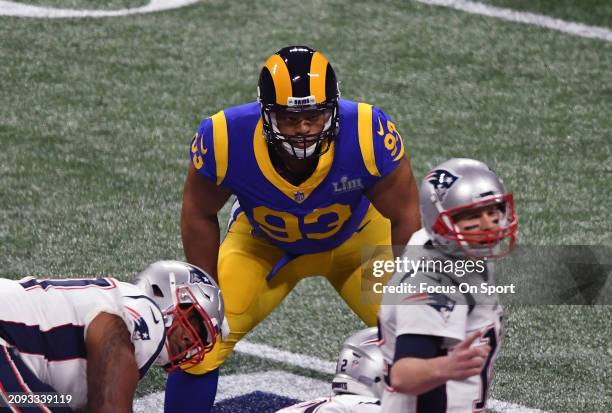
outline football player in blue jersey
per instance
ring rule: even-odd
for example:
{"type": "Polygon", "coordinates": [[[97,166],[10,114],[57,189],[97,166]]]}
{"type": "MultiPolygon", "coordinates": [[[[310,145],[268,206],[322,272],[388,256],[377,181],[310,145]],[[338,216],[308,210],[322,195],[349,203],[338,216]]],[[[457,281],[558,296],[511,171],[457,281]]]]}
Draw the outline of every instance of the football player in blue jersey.
{"type": "Polygon", "coordinates": [[[395,124],[381,109],[368,104],[341,99],[334,70],[323,54],[306,46],[288,46],[269,57],[261,70],[258,86],[258,101],[227,109],[203,120],[191,143],[189,167],[184,188],[181,221],[182,241],[187,260],[216,276],[224,296],[230,331],[229,339],[218,344],[199,366],[170,375],[167,382],[165,408],[167,412],[209,411],[214,401],[219,367],[238,341],[274,309],[302,278],[323,274],[352,310],[369,326],[375,325],[378,304],[364,304],[360,298],[361,247],[379,245],[404,246],[420,225],[417,188],[401,137],[395,124]],[[232,194],[236,196],[227,235],[221,244],[217,214],[232,194]]]}

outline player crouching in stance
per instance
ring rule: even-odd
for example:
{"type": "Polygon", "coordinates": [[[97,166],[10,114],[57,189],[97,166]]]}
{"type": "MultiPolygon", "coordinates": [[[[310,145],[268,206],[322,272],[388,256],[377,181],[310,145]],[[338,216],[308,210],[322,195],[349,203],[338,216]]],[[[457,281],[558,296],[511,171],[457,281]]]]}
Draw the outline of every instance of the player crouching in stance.
{"type": "Polygon", "coordinates": [[[81,409],[90,412],[131,412],[134,393],[138,382],[154,363],[169,370],[199,363],[212,348],[224,325],[224,309],[220,290],[208,275],[195,266],[175,261],[160,261],[151,265],[137,276],[136,285],[119,281],[113,278],[43,280],[29,277],[18,280],[0,279],[0,393],[10,411],[65,412],[81,409]],[[25,403],[32,407],[23,409],[25,403]]]}
{"type": "Polygon", "coordinates": [[[427,269],[410,273],[395,273],[388,286],[408,283],[417,286],[424,284],[431,287],[428,291],[411,294],[387,294],[383,299],[379,317],[382,344],[381,348],[387,368],[385,376],[386,387],[382,397],[382,412],[484,412],[495,361],[500,348],[502,333],[502,310],[497,297],[465,293],[451,287],[464,283],[477,285],[483,282],[494,284],[490,258],[505,255],[514,247],[517,227],[512,195],[506,192],[501,179],[482,162],[468,159],[451,159],[439,165],[427,174],[420,188],[420,203],[423,227],[413,238],[423,238],[423,232],[427,235],[425,245],[418,247],[408,247],[404,252],[404,257],[425,262],[463,262],[481,263],[480,271],[464,274],[459,273],[457,265],[453,271],[427,269]]]}
{"type": "Polygon", "coordinates": [[[282,409],[277,413],[306,413],[310,412],[329,413],[380,413],[380,398],[383,388],[383,369],[384,363],[378,344],[378,332],[376,326],[356,332],[343,342],[336,369],[336,374],[332,382],[333,396],[320,398],[310,401],[304,402],[282,409]]]}

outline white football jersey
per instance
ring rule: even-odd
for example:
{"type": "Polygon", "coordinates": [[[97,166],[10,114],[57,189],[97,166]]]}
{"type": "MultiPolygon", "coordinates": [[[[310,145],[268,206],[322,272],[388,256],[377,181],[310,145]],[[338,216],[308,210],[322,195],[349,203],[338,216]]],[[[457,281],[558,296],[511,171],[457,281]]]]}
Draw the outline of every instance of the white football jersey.
{"type": "Polygon", "coordinates": [[[45,280],[27,277],[20,280],[0,279],[0,345],[14,348],[22,360],[41,381],[50,385],[60,394],[72,395],[71,408],[76,409],[85,407],[87,402],[86,344],[85,339],[90,322],[101,312],[117,315],[125,322],[135,348],[136,359],[141,379],[162,352],[164,356],[165,330],[161,312],[155,303],[133,284],[125,283],[112,278],[82,279],[55,279],[45,280]]]}
{"type": "Polygon", "coordinates": [[[281,409],[276,413],[380,413],[380,401],[373,397],[348,394],[340,394],[329,397],[324,397],[313,400],[300,403],[281,409]]]}
{"type": "MultiPolygon", "coordinates": [[[[389,286],[397,286],[406,283],[418,285],[422,282],[429,286],[440,287],[435,293],[419,292],[411,294],[387,294],[383,299],[379,314],[379,327],[381,335],[381,350],[385,359],[387,384],[389,384],[389,370],[393,364],[396,348],[396,339],[403,334],[413,334],[443,337],[441,352],[448,351],[474,331],[479,330],[483,331],[483,337],[472,344],[475,346],[489,344],[492,350],[480,375],[474,376],[462,381],[447,381],[444,391],[436,393],[446,400],[436,400],[434,405],[445,405],[447,409],[442,411],[451,413],[484,412],[488,390],[492,377],[495,361],[500,348],[502,333],[502,309],[496,296],[486,298],[486,304],[478,304],[480,298],[445,289],[460,282],[467,282],[477,284],[482,281],[480,274],[471,274],[467,277],[462,278],[453,273],[443,272],[427,272],[417,271],[414,275],[403,273],[396,273],[389,282],[389,286]]],[[[416,396],[399,393],[387,385],[381,399],[381,412],[423,412],[436,413],[437,410],[428,404],[432,397],[416,396]]],[[[406,256],[411,259],[427,258],[450,259],[432,247],[420,250],[416,247],[405,251],[406,256]]],[[[491,268],[486,263],[487,269],[482,276],[490,283],[492,282],[491,268]]]]}
{"type": "Polygon", "coordinates": [[[421,246],[428,242],[430,238],[425,228],[422,228],[413,233],[407,245],[410,246],[421,246]]]}

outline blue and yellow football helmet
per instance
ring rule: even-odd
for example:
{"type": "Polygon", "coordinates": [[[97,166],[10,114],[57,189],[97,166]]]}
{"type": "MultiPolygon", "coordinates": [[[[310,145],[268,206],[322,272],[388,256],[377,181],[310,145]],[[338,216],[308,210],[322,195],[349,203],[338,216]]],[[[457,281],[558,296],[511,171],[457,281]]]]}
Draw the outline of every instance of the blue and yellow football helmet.
{"type": "Polygon", "coordinates": [[[338,100],[340,95],[335,72],[326,57],[321,53],[306,46],[288,46],[280,50],[267,59],[261,71],[258,86],[258,100],[261,106],[264,134],[268,143],[275,148],[281,149],[298,159],[320,156],[328,150],[331,142],[337,134],[339,125],[338,100]],[[326,115],[325,124],[321,132],[313,135],[291,135],[281,134],[276,123],[276,114],[282,112],[286,114],[311,112],[315,115],[322,112],[326,115]]]}

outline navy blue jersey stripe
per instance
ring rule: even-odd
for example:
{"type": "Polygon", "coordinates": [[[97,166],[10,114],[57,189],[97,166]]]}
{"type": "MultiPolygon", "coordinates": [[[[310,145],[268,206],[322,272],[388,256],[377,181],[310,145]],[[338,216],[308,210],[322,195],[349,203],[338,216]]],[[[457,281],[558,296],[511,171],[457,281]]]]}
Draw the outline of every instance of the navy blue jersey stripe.
{"type": "MultiPolygon", "coordinates": [[[[38,379],[35,375],[15,353],[13,349],[2,346],[0,346],[0,383],[6,392],[13,393],[57,393],[52,387],[38,379]]],[[[42,412],[46,412],[50,410],[55,413],[68,413],[73,411],[69,407],[61,408],[51,408],[45,409],[40,406],[33,405],[29,407],[20,407],[19,411],[26,413],[42,412]]]]}
{"type": "Polygon", "coordinates": [[[447,410],[447,401],[446,384],[444,384],[418,396],[417,401],[417,413],[445,413],[447,410]]]}
{"type": "Polygon", "coordinates": [[[22,372],[20,371],[14,372],[12,364],[12,357],[9,355],[12,349],[0,345],[0,383],[3,386],[4,390],[10,393],[19,392],[25,392],[28,390],[20,382],[22,372]]]}
{"type": "Polygon", "coordinates": [[[51,287],[84,287],[93,285],[101,287],[112,287],[113,285],[107,279],[103,278],[99,278],[95,279],[68,279],[46,280],[29,279],[28,281],[20,282],[20,285],[25,289],[36,287],[40,287],[44,289],[47,289],[51,287]]]}
{"type": "Polygon", "coordinates": [[[41,355],[50,361],[58,361],[79,358],[86,358],[86,349],[84,337],[84,326],[80,325],[67,324],[55,327],[47,331],[41,331],[39,325],[27,325],[22,323],[0,320],[0,336],[8,343],[16,348],[21,352],[41,355]]]}
{"type": "Polygon", "coordinates": [[[397,337],[394,359],[394,363],[403,358],[411,358],[430,359],[439,356],[440,350],[442,343],[442,337],[430,335],[404,334],[397,337]]]}

